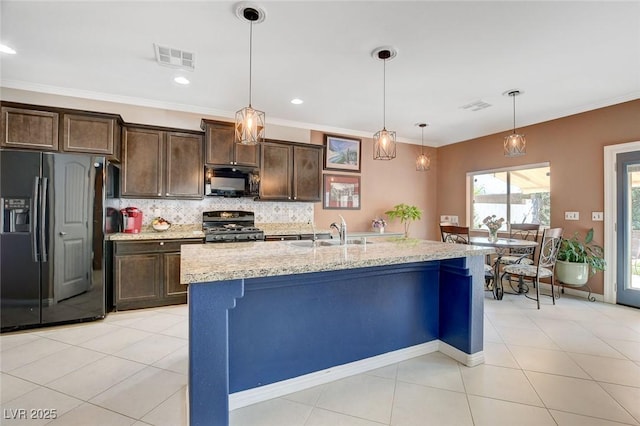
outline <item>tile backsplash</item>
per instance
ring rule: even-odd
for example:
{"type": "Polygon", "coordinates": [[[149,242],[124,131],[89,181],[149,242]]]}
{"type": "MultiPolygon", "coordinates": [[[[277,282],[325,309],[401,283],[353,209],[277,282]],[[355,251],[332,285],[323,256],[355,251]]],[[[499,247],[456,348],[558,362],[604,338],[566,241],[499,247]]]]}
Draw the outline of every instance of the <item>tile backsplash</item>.
{"type": "Polygon", "coordinates": [[[119,210],[126,207],[137,207],[143,211],[143,226],[149,225],[154,217],[161,216],[173,224],[180,225],[201,224],[203,211],[224,210],[241,210],[254,212],[256,223],[302,223],[313,220],[314,212],[314,204],[298,202],[277,202],[255,201],[250,198],[230,198],[208,197],[202,200],[174,200],[152,199],[106,199],[106,206],[119,210]]]}

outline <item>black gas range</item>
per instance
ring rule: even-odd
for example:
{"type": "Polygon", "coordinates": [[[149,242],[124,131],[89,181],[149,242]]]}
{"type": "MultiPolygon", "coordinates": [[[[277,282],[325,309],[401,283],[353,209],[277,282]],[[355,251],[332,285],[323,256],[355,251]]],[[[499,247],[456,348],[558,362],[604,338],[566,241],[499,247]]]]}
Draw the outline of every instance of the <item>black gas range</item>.
{"type": "Polygon", "coordinates": [[[205,237],[205,243],[235,242],[244,241],[260,241],[264,240],[264,232],[255,226],[255,217],[253,212],[231,210],[233,211],[226,210],[224,211],[215,211],[203,212],[203,222],[202,226],[205,237]]]}

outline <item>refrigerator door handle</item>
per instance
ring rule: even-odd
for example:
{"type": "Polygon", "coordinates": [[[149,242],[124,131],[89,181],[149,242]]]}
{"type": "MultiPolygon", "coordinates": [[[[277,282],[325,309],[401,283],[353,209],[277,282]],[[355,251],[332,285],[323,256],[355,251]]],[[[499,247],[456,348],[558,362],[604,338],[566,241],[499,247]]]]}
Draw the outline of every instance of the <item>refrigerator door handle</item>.
{"type": "Polygon", "coordinates": [[[40,237],[41,259],[42,262],[48,262],[47,241],[48,230],[46,229],[47,205],[48,177],[43,177],[41,180],[40,203],[40,237]]]}
{"type": "Polygon", "coordinates": [[[38,240],[37,225],[39,222],[38,218],[39,213],[38,204],[38,191],[40,183],[40,178],[36,176],[34,180],[32,191],[32,199],[30,224],[31,244],[32,258],[34,262],[39,262],[40,258],[40,254],[38,248],[38,240]]]}

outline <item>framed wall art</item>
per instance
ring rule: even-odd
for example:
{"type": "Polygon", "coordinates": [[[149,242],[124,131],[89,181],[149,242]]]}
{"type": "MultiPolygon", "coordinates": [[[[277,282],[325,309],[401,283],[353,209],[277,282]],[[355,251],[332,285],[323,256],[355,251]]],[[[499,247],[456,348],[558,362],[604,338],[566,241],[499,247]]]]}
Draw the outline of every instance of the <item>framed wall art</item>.
{"type": "Polygon", "coordinates": [[[345,209],[356,210],[360,209],[361,203],[360,204],[361,185],[360,176],[328,174],[324,174],[323,199],[323,209],[345,209]]]}
{"type": "Polygon", "coordinates": [[[361,167],[361,139],[355,139],[325,134],[324,137],[324,151],[325,159],[324,170],[335,170],[360,173],[361,167]]]}

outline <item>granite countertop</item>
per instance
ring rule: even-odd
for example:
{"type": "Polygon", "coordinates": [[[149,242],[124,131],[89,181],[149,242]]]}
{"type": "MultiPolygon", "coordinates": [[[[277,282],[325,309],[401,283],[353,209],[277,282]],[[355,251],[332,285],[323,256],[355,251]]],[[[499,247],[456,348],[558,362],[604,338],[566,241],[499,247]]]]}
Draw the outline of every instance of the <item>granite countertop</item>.
{"type": "Polygon", "coordinates": [[[117,233],[105,235],[105,240],[118,241],[158,240],[161,239],[183,239],[196,238],[203,239],[204,235],[201,225],[173,225],[168,230],[159,232],[154,230],[151,226],[144,227],[139,234],[125,233],[117,233]]]}
{"type": "Polygon", "coordinates": [[[482,255],[494,253],[492,248],[411,239],[407,240],[395,238],[378,239],[368,244],[355,244],[311,247],[311,241],[266,242],[248,242],[219,244],[183,245],[181,249],[181,283],[185,284],[247,278],[287,275],[388,265],[482,255]]]}

